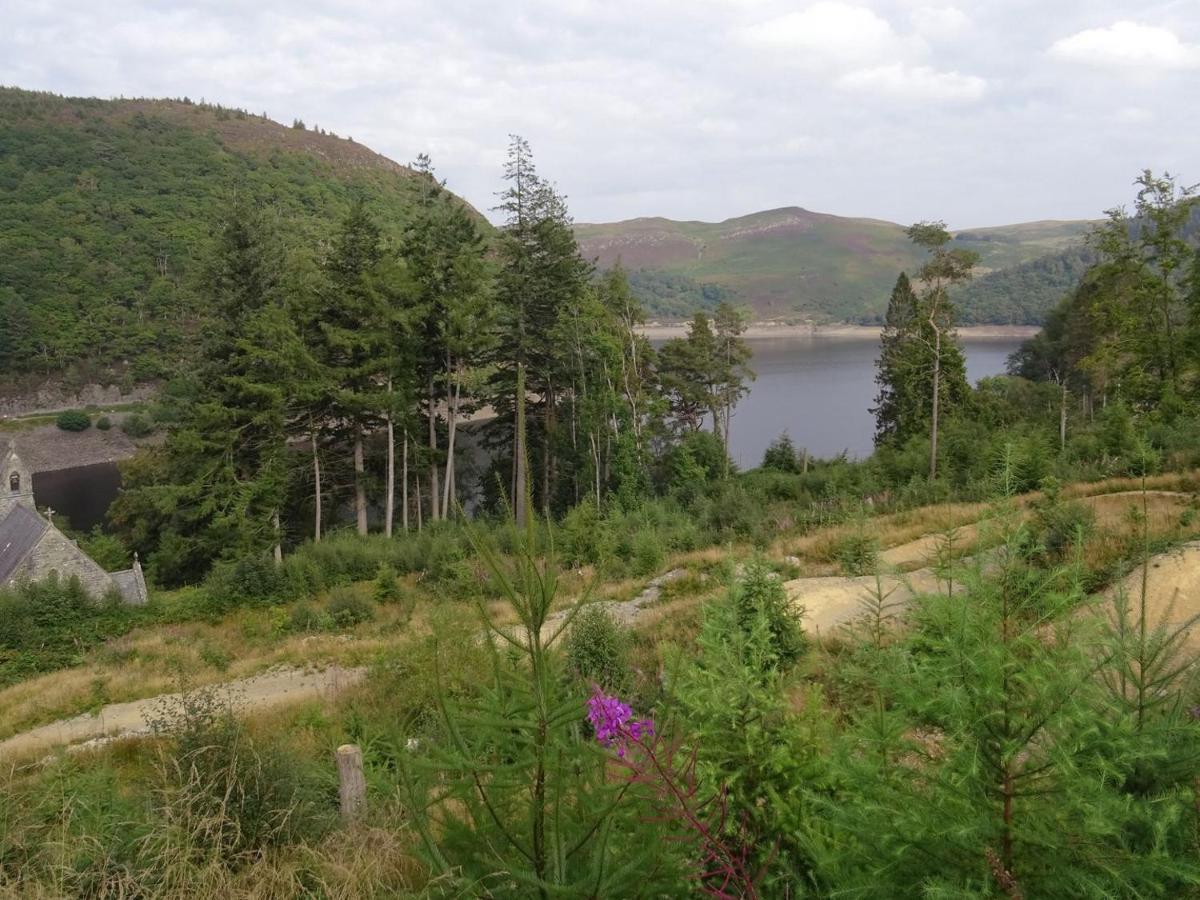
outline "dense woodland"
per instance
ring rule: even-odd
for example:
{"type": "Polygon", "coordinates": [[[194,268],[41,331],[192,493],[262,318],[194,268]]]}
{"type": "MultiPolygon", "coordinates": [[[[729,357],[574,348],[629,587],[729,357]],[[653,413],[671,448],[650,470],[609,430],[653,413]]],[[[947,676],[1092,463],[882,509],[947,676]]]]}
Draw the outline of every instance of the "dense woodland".
{"type": "MultiPolygon", "coordinates": [[[[1148,620],[1146,595],[1098,593],[1150,564],[1151,554],[1197,537],[1194,470],[1200,462],[1200,258],[1185,234],[1196,200],[1169,176],[1142,175],[1133,211],[1115,211],[1091,239],[1096,261],[1005,376],[967,385],[953,298],[978,261],[935,220],[908,229],[924,263],[896,279],[879,354],[876,452],[864,461],[810,459],[801,436],[780,435],[758,468],[740,473],[727,456],[731,414],[754,377],[743,314],[727,301],[694,316],[686,335],[654,350],[637,332],[644,315],[622,270],[596,274],[578,252],[565,199],[537,172],[529,145],[513,137],[497,200],[503,223],[495,239],[420,158],[402,220],[369,191],[353,192],[329,227],[286,236],[270,198],[239,191],[213,212],[211,249],[197,263],[194,304],[208,311],[191,363],[171,375],[153,412],[166,438],[128,463],[110,534],[91,539],[114,560],[138,550],[157,589],[145,610],[94,603],[72,583],[27,584],[0,594],[0,679],[11,692],[83,671],[179,672],[181,693],[154,718],[151,737],[50,756],[0,774],[0,888],[13,896],[482,897],[1181,897],[1200,890],[1198,694],[1185,623],[1148,620]],[[276,650],[366,666],[365,680],[347,700],[244,723],[218,692],[188,685],[276,650]],[[813,633],[784,580],[836,574],[861,577],[861,615],[833,633],[813,633]],[[901,608],[879,550],[888,528],[937,539],[931,586],[901,608]],[[363,748],[369,803],[360,817],[340,822],[331,753],[345,741],[363,748]],[[664,614],[632,629],[611,611],[654,582],[664,614]],[[1080,497],[1134,488],[1133,512],[1105,525],[1080,497]],[[1165,520],[1149,515],[1152,486],[1168,486],[1184,506],[1165,520]]],[[[97,677],[80,688],[102,706],[110,683],[97,677]]]]}
{"type": "MultiPolygon", "coordinates": [[[[418,184],[411,174],[344,138],[302,128],[285,129],[260,115],[191,101],[108,101],[75,99],[0,87],[0,366],[8,382],[17,377],[142,381],[160,379],[171,372],[210,317],[203,288],[203,263],[225,206],[235,192],[249,203],[270,201],[273,215],[297,238],[297,250],[315,245],[347,210],[356,192],[368,191],[390,238],[397,236],[418,184]]],[[[290,250],[289,265],[297,278],[312,265],[311,255],[290,250]]]]}

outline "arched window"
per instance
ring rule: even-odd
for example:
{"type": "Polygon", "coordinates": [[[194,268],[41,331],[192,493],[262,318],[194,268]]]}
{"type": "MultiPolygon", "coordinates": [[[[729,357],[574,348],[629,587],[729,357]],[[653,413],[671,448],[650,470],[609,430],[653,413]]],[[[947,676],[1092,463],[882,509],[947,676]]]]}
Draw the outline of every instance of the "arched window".
{"type": "Polygon", "coordinates": [[[10,476],[9,483],[11,492],[16,493],[20,492],[21,486],[21,481],[20,474],[14,471],[10,476]]]}

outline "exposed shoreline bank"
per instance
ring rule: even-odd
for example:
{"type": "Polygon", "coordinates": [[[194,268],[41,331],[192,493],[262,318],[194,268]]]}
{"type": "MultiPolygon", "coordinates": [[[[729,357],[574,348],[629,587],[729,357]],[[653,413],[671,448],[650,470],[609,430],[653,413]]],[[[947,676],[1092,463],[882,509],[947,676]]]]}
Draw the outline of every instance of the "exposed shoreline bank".
{"type": "MultiPolygon", "coordinates": [[[[749,340],[778,338],[823,337],[878,340],[882,330],[880,326],[867,326],[846,324],[834,325],[790,324],[767,322],[756,322],[750,324],[743,336],[749,340]]],[[[1041,330],[1039,326],[978,325],[958,327],[957,332],[960,337],[967,339],[999,339],[1030,338],[1041,330]]],[[[676,323],[668,324],[651,322],[641,327],[638,331],[649,340],[661,340],[686,336],[688,323],[676,323]]]]}

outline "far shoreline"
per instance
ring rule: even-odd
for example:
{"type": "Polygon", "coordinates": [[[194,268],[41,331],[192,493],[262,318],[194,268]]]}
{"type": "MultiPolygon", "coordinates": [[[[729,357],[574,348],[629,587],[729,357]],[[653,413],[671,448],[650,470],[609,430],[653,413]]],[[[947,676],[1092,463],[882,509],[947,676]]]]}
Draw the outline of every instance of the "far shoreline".
{"type": "MultiPolygon", "coordinates": [[[[780,338],[820,337],[879,340],[883,326],[843,324],[826,325],[777,323],[773,322],[754,322],[749,325],[743,335],[744,339],[753,340],[780,338]]],[[[1039,326],[974,325],[957,327],[956,331],[959,337],[966,339],[1029,339],[1042,330],[1039,326]]],[[[638,328],[640,334],[650,340],[663,340],[686,336],[689,323],[672,323],[650,322],[638,328]]]]}

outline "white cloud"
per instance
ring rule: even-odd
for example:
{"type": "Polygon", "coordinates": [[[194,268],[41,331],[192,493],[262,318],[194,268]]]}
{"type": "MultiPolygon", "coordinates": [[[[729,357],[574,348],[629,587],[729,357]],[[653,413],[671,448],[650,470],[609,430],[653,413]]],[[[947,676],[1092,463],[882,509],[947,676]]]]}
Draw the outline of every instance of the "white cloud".
{"type": "Polygon", "coordinates": [[[1114,115],[1115,121],[1124,124],[1141,124],[1154,120],[1154,114],[1150,111],[1141,107],[1133,106],[1120,108],[1114,115]]]}
{"type": "Polygon", "coordinates": [[[1200,67],[1200,46],[1183,42],[1176,34],[1165,28],[1123,20],[1106,27],[1088,29],[1056,41],[1049,49],[1050,55],[1061,60],[1098,66],[1119,68],[1132,67],[1150,69],[1180,69],[1200,67]]]}
{"type": "MultiPolygon", "coordinates": [[[[1162,25],[1138,64],[1191,65],[1192,43],[1200,42],[1200,3],[1195,0],[1098,0],[1032,4],[1026,0],[528,0],[505,5],[469,0],[171,0],[39,0],[0,0],[0,82],[85,96],[200,96],[332,129],[402,162],[427,149],[450,185],[484,211],[492,205],[510,131],[530,139],[543,174],[559,183],[579,219],[601,221],[643,215],[720,219],[794,202],[818,210],[911,221],[932,215],[969,223],[1094,215],[1120,200],[1131,176],[1148,164],[1188,171],[1200,157],[1200,141],[1187,118],[1172,113],[1193,103],[1193,78],[1163,78],[1150,91],[1139,77],[1113,78],[1084,66],[1064,79],[1059,55],[1045,52],[1053,38],[1125,19],[1162,25]]],[[[1080,49],[1067,38],[1065,57],[1080,49]]]]}
{"type": "Polygon", "coordinates": [[[852,71],[838,79],[838,85],[843,88],[892,99],[919,102],[966,102],[978,100],[986,92],[987,82],[983,78],[954,71],[938,71],[928,66],[907,66],[900,63],[852,71]]]}
{"type": "Polygon", "coordinates": [[[945,40],[959,36],[970,24],[970,18],[955,6],[921,6],[912,11],[911,18],[913,28],[921,37],[931,40],[945,40]]]}
{"type": "Polygon", "coordinates": [[[741,30],[741,38],[751,45],[788,51],[797,55],[799,61],[811,55],[822,59],[853,62],[870,59],[892,51],[898,37],[889,23],[868,8],[830,0],[823,0],[800,11],[786,14],[741,30]]]}

